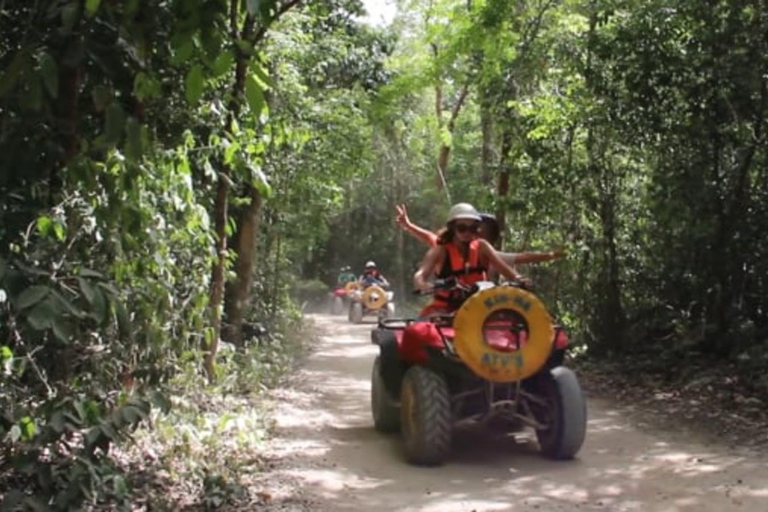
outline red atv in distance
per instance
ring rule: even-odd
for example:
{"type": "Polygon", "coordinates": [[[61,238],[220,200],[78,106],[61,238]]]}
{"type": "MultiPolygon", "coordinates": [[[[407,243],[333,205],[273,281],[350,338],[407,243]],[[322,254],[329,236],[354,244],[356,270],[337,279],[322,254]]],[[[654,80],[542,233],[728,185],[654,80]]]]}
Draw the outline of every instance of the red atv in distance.
{"type": "Polygon", "coordinates": [[[356,281],[350,281],[343,285],[338,285],[329,293],[329,314],[336,316],[341,315],[350,308],[353,294],[363,286],[356,281]]]}
{"type": "Polygon", "coordinates": [[[423,319],[390,319],[381,321],[372,332],[372,341],[381,349],[373,364],[371,400],[375,428],[382,432],[401,431],[407,460],[413,464],[434,465],[443,463],[449,454],[453,429],[463,424],[472,423],[493,426],[512,433],[526,426],[534,429],[543,455],[556,459],[572,459],[582,446],[586,431],[586,403],[576,375],[562,364],[569,343],[566,331],[554,324],[540,300],[533,294],[519,286],[497,286],[486,281],[465,289],[454,281],[437,280],[432,291],[445,288],[466,298],[455,314],[434,316],[423,319]]]}

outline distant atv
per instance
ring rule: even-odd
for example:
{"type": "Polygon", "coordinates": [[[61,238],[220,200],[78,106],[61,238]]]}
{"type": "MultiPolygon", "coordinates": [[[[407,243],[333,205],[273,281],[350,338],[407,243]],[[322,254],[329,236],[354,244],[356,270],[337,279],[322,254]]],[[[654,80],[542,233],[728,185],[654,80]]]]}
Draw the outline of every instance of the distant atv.
{"type": "Polygon", "coordinates": [[[393,301],[394,296],[394,292],[387,291],[382,287],[378,285],[372,285],[361,290],[359,289],[350,294],[351,303],[350,304],[348,318],[351,323],[361,323],[365,316],[369,316],[376,315],[380,321],[394,316],[395,312],[395,305],[393,301]]]}
{"type": "Polygon", "coordinates": [[[362,285],[356,281],[351,281],[342,286],[340,285],[330,292],[329,297],[329,313],[332,315],[342,315],[344,311],[350,307],[351,303],[351,295],[356,291],[361,289],[362,285]]]}
{"type": "Polygon", "coordinates": [[[381,349],[373,364],[371,401],[375,428],[383,433],[401,430],[407,459],[410,463],[429,465],[442,464],[449,454],[453,429],[462,424],[473,423],[491,426],[511,433],[527,425],[535,430],[542,453],[554,459],[571,459],[579,451],[585,438],[587,413],[585,399],[575,373],[562,365],[569,341],[564,330],[554,324],[540,300],[530,292],[515,286],[479,283],[468,289],[452,282],[438,281],[434,289],[448,289],[468,297],[454,315],[433,316],[427,319],[384,319],[372,333],[372,339],[381,349]]]}

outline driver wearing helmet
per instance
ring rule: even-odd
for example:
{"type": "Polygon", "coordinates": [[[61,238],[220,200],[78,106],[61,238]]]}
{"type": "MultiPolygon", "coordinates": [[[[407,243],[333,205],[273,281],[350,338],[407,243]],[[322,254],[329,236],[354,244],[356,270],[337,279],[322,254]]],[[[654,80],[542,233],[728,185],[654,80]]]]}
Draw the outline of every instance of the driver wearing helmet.
{"type": "Polygon", "coordinates": [[[368,261],[365,265],[364,273],[359,278],[359,282],[365,287],[376,285],[383,287],[389,287],[389,282],[378,269],[374,261],[368,261]]]}

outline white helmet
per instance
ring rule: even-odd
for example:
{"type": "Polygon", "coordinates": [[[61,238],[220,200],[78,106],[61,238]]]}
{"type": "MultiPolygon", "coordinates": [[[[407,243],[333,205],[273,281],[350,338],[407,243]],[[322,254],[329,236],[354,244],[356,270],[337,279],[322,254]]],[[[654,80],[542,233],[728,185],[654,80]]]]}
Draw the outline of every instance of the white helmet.
{"type": "Polygon", "coordinates": [[[365,264],[365,268],[367,269],[371,268],[375,268],[377,267],[374,261],[369,261],[365,264]]]}
{"type": "Polygon", "coordinates": [[[459,203],[454,205],[453,205],[449,211],[446,222],[447,224],[456,220],[464,219],[473,220],[478,222],[482,220],[480,215],[472,205],[468,203],[459,203]]]}

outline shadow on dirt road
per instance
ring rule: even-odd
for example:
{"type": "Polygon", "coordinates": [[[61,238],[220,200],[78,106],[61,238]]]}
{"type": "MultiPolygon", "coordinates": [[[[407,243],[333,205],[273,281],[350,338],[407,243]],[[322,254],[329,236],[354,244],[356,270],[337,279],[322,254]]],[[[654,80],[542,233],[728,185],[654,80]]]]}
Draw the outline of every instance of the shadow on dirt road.
{"type": "Polygon", "coordinates": [[[500,437],[479,429],[457,433],[450,462],[438,468],[411,467],[404,462],[398,435],[384,436],[373,429],[369,403],[371,365],[377,348],[369,343],[372,324],[350,325],[345,318],[320,315],[311,317],[326,334],[296,378],[296,386],[278,392],[277,436],[270,448],[271,471],[258,482],[267,497],[260,510],[334,511],[477,512],[504,511],[558,511],[719,512],[728,511],[763,512],[768,510],[768,461],[744,454],[726,453],[723,448],[669,441],[661,431],[653,436],[635,429],[614,407],[604,401],[590,400],[588,438],[576,461],[558,462],[541,458],[534,438],[526,433],[516,438],[500,437]]]}

